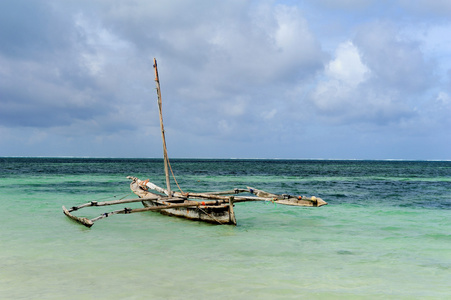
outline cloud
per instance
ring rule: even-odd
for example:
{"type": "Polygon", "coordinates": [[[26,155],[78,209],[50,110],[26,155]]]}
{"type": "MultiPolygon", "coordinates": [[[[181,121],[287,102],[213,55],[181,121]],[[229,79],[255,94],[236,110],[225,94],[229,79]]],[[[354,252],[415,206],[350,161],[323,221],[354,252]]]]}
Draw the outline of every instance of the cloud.
{"type": "Polygon", "coordinates": [[[163,35],[165,40],[172,41],[164,44],[173,48],[170,53],[181,52],[172,63],[164,53],[161,60],[166,68],[162,70],[163,94],[166,99],[173,99],[177,102],[166,101],[170,111],[180,111],[180,115],[196,119],[188,124],[182,119],[169,121],[176,126],[175,122],[183,122],[186,129],[211,136],[222,137],[221,133],[233,135],[244,128],[255,133],[256,124],[261,124],[260,116],[265,114],[269,107],[274,107],[274,99],[278,97],[289,82],[296,82],[321,69],[326,56],[317,40],[309,30],[308,25],[299,9],[282,5],[271,7],[263,5],[246,7],[246,11],[237,17],[235,11],[227,11],[216,19],[210,26],[204,24],[194,23],[185,28],[179,28],[175,33],[171,30],[163,35]],[[196,53],[195,63],[186,57],[187,53],[196,53]],[[175,87],[172,92],[163,88],[167,85],[175,87]],[[188,40],[179,37],[192,36],[193,31],[195,38],[188,40]],[[227,130],[223,130],[225,123],[229,124],[227,130]],[[181,47],[185,51],[175,51],[181,47]],[[199,62],[199,57],[206,58],[199,62]],[[215,127],[211,124],[222,124],[215,127]]]}
{"type": "Polygon", "coordinates": [[[377,22],[363,25],[356,35],[355,42],[363,54],[362,58],[366,65],[373,71],[377,81],[383,86],[391,88],[401,89],[406,92],[416,93],[425,89],[430,85],[434,79],[433,74],[433,66],[430,62],[426,61],[421,49],[418,41],[405,38],[399,35],[400,29],[396,30],[394,24],[383,22],[377,22]]]}
{"type": "MultiPolygon", "coordinates": [[[[152,64],[153,56],[158,59],[163,99],[163,110],[168,142],[179,156],[203,155],[211,157],[218,155],[242,157],[295,156],[332,156],[328,140],[333,142],[337,150],[342,139],[347,144],[361,140],[383,137],[389,135],[396,141],[396,135],[413,136],[421,131],[422,136],[443,132],[448,125],[451,62],[449,58],[447,8],[446,2],[406,1],[307,1],[302,4],[283,1],[243,1],[209,2],[197,0],[137,1],[104,0],[54,1],[4,1],[0,16],[0,149],[5,153],[24,152],[20,144],[44,152],[49,144],[53,155],[79,155],[160,156],[159,129],[152,64]],[[322,145],[321,149],[297,145],[322,145]]],[[[365,150],[365,143],[357,144],[365,150]]]]}
{"type": "MultiPolygon", "coordinates": [[[[17,33],[25,38],[11,39],[6,35],[1,36],[2,44],[9,47],[0,52],[0,88],[1,92],[0,107],[0,126],[16,127],[57,128],[66,127],[71,130],[78,123],[79,129],[64,131],[66,136],[85,131],[84,127],[91,123],[85,121],[104,119],[116,124],[111,128],[134,128],[128,120],[119,118],[125,97],[133,96],[133,86],[128,86],[122,95],[121,88],[142,73],[137,61],[133,59],[134,49],[130,44],[119,38],[97,21],[90,19],[82,13],[63,10],[61,7],[54,7],[43,1],[40,6],[35,2],[31,2],[31,8],[18,1],[20,5],[12,4],[8,7],[9,13],[28,17],[23,19],[17,33]],[[137,67],[126,80],[122,76],[133,67],[137,67]],[[43,22],[36,15],[45,12],[43,22]],[[39,37],[29,35],[37,32],[39,37]],[[21,48],[21,51],[15,52],[15,48],[21,48]],[[33,23],[39,21],[39,26],[33,23]],[[14,52],[14,57],[9,53],[14,52]]],[[[100,129],[97,134],[103,134],[106,128],[100,129]]],[[[134,103],[128,105],[133,108],[134,103]]],[[[91,125],[91,130],[96,130],[91,125]]]]}
{"type": "Polygon", "coordinates": [[[20,59],[24,57],[31,59],[40,59],[47,58],[55,54],[53,51],[56,48],[66,48],[70,46],[69,39],[73,33],[70,29],[71,25],[69,20],[58,14],[48,2],[42,1],[6,0],[2,2],[2,8],[0,12],[0,53],[11,59],[20,59]],[[58,26],[53,25],[58,24],[58,26]]]}
{"type": "Polygon", "coordinates": [[[417,0],[413,1],[403,0],[399,1],[401,7],[403,7],[407,10],[418,15],[437,18],[438,17],[449,17],[451,14],[451,3],[446,0],[417,0]]]}
{"type": "Polygon", "coordinates": [[[378,126],[387,126],[391,124],[398,126],[404,126],[408,120],[419,120],[422,113],[418,108],[420,97],[427,97],[435,81],[434,64],[426,59],[419,42],[401,35],[402,29],[385,22],[371,22],[360,27],[352,41],[347,41],[339,45],[335,52],[335,58],[326,66],[324,74],[311,94],[311,98],[319,113],[336,122],[344,124],[361,123],[371,123],[378,126]]]}
{"type": "Polygon", "coordinates": [[[274,110],[272,102],[281,92],[285,84],[301,80],[322,67],[325,56],[318,41],[311,32],[301,10],[294,6],[245,3],[238,1],[225,4],[211,4],[203,2],[170,1],[163,3],[107,1],[88,2],[82,1],[63,5],[47,2],[34,2],[31,8],[20,2],[9,2],[9,10],[21,16],[20,22],[4,20],[6,27],[20,25],[18,35],[24,37],[15,39],[6,34],[1,37],[4,47],[0,53],[0,69],[2,97],[0,101],[0,126],[23,128],[45,128],[48,136],[77,137],[81,134],[93,135],[106,135],[114,130],[144,128],[150,133],[155,124],[145,111],[154,112],[155,108],[149,105],[148,98],[154,96],[151,63],[152,55],[159,58],[163,92],[169,127],[183,135],[190,131],[218,138],[235,135],[242,129],[254,134],[263,120],[273,120],[280,109],[274,110]],[[20,53],[14,49],[24,49],[20,53]],[[191,117],[187,123],[185,116],[191,117]]]}
{"type": "Polygon", "coordinates": [[[430,99],[418,108],[424,112],[422,115],[423,118],[422,123],[425,126],[421,132],[429,135],[431,131],[435,131],[437,133],[445,134],[445,136],[449,136],[449,131],[451,128],[451,121],[450,117],[451,113],[451,92],[440,91],[430,99]]]}
{"type": "Polygon", "coordinates": [[[354,87],[365,81],[368,77],[369,70],[366,65],[362,63],[358,49],[354,46],[352,42],[348,41],[339,45],[336,51],[336,58],[329,63],[326,67],[325,75],[329,77],[334,79],[342,83],[347,86],[354,87]]]}
{"type": "Polygon", "coordinates": [[[311,98],[320,113],[326,114],[329,118],[331,115],[339,116],[348,122],[354,122],[355,115],[362,114],[366,114],[365,104],[369,99],[361,98],[362,86],[368,79],[371,73],[370,69],[362,62],[359,51],[351,41],[346,41],[338,46],[335,53],[335,58],[330,61],[325,69],[324,75],[312,93],[311,98]],[[352,115],[352,120],[349,119],[352,115]]]}
{"type": "Polygon", "coordinates": [[[315,1],[311,1],[325,8],[332,9],[340,9],[345,10],[356,11],[364,9],[378,1],[370,0],[317,0],[315,1]]]}

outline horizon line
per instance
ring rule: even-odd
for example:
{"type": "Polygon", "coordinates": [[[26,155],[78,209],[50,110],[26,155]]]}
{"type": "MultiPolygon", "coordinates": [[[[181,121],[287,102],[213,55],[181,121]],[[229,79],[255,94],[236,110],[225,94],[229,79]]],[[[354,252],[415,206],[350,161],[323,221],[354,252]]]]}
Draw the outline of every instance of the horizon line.
{"type": "MultiPolygon", "coordinates": [[[[446,161],[451,161],[451,159],[415,159],[393,158],[240,158],[232,157],[228,158],[220,157],[210,157],[206,158],[192,157],[174,157],[170,160],[180,160],[184,159],[189,160],[240,160],[309,160],[332,161],[336,160],[339,161],[446,161]]],[[[164,159],[159,157],[129,157],[89,156],[0,156],[0,158],[47,158],[88,159],[164,159]]]]}

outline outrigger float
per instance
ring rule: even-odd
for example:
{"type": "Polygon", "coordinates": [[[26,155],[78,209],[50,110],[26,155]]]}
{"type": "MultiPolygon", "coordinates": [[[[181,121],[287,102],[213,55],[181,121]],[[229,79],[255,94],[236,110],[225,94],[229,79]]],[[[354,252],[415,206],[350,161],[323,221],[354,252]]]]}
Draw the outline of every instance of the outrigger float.
{"type": "Polygon", "coordinates": [[[255,188],[249,187],[245,189],[235,189],[227,191],[217,192],[193,193],[175,192],[171,190],[169,171],[171,168],[168,157],[165,138],[162,113],[162,103],[156,58],[154,64],[156,86],[157,92],[161,132],[163,144],[164,166],[166,178],[166,188],[162,188],[147,180],[141,180],[135,177],[130,176],[126,177],[131,180],[130,187],[132,191],[139,198],[107,201],[102,202],[92,201],[78,206],[74,206],[68,209],[64,205],[62,208],[65,215],[83,225],[90,227],[98,220],[117,214],[125,214],[148,211],[157,211],[165,215],[174,216],[196,221],[201,221],[213,224],[230,225],[235,225],[237,224],[234,212],[234,203],[253,201],[268,201],[279,204],[295,206],[303,206],[320,207],[328,203],[318,197],[295,196],[284,194],[280,195],[266,192],[255,188]],[[115,205],[130,203],[141,202],[144,207],[140,208],[126,208],[105,213],[95,218],[91,219],[84,217],[79,217],[72,214],[73,212],[86,207],[93,207],[115,205]]]}

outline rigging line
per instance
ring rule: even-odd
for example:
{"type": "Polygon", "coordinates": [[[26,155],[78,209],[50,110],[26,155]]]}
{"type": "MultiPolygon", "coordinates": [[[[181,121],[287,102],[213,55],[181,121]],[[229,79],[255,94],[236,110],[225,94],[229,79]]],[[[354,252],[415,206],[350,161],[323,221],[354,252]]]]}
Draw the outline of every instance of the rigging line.
{"type": "Polygon", "coordinates": [[[127,197],[133,194],[133,192],[131,192],[125,195],[121,198],[119,200],[125,199],[127,197]]]}
{"type": "MultiPolygon", "coordinates": [[[[181,188],[180,187],[174,175],[169,159],[167,159],[168,164],[169,168],[171,171],[172,176],[177,186],[183,195],[184,194],[185,194],[181,188]]],[[[223,224],[212,215],[208,213],[204,210],[202,208],[198,207],[198,209],[215,221],[219,223],[218,224],[222,225],[223,224]]]]}
{"type": "MultiPolygon", "coordinates": [[[[180,187],[177,181],[173,172],[172,166],[171,166],[169,158],[167,158],[167,162],[173,178],[177,186],[182,194],[185,194],[181,188],[180,187]]],[[[202,208],[198,207],[198,209],[215,221],[219,223],[218,224],[222,225],[223,224],[212,215],[208,213],[204,210],[202,208]]]]}
{"type": "Polygon", "coordinates": [[[167,160],[169,168],[171,172],[173,178],[177,186],[182,194],[185,194],[181,188],[180,187],[175,177],[170,163],[169,158],[167,160]]]}
{"type": "Polygon", "coordinates": [[[93,200],[91,201],[97,201],[109,199],[115,198],[120,196],[123,195],[119,200],[121,200],[134,193],[129,193],[127,194],[121,194],[109,196],[100,198],[93,200]]]}
{"type": "Polygon", "coordinates": [[[214,220],[220,224],[221,225],[223,224],[220,222],[210,214],[208,213],[204,210],[202,208],[198,207],[198,209],[214,220]]]}

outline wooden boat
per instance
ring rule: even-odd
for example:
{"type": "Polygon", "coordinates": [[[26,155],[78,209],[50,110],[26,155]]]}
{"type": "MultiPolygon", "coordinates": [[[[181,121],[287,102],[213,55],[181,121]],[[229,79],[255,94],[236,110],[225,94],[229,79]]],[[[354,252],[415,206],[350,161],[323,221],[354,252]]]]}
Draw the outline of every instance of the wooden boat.
{"type": "Polygon", "coordinates": [[[162,188],[147,180],[144,181],[132,176],[126,177],[131,180],[130,189],[140,198],[130,199],[125,199],[101,202],[93,201],[67,209],[63,206],[63,211],[66,216],[90,228],[96,221],[108,217],[115,214],[124,214],[148,211],[158,211],[162,214],[172,216],[215,224],[226,224],[235,225],[237,224],[234,212],[234,203],[249,201],[269,201],[285,205],[300,206],[309,206],[318,207],[328,204],[320,198],[314,197],[297,196],[273,194],[257,189],[249,187],[245,189],[235,189],[227,191],[217,192],[195,193],[175,192],[171,190],[169,170],[173,173],[169,162],[166,145],[162,113],[162,104],[160,87],[156,60],[154,59],[155,78],[157,90],[159,112],[161,132],[163,144],[164,166],[166,181],[166,188],[162,188]],[[132,209],[126,208],[105,213],[95,218],[91,219],[83,217],[77,217],[71,213],[85,207],[114,205],[134,202],[141,202],[144,207],[132,209]],[[244,193],[248,195],[238,195],[244,193]]]}
{"type": "Polygon", "coordinates": [[[142,201],[143,205],[148,208],[161,207],[177,204],[183,206],[159,210],[161,214],[179,217],[197,221],[202,221],[215,224],[229,224],[236,225],[236,221],[233,210],[233,197],[229,197],[214,200],[207,196],[204,201],[196,201],[189,199],[189,194],[173,193],[171,197],[167,190],[160,188],[146,180],[147,181],[142,181],[137,178],[128,176],[128,178],[132,180],[130,187],[133,192],[141,198],[151,198],[156,197],[157,199],[146,200],[142,201]],[[165,196],[147,191],[149,187],[161,193],[166,194],[165,196]]]}

